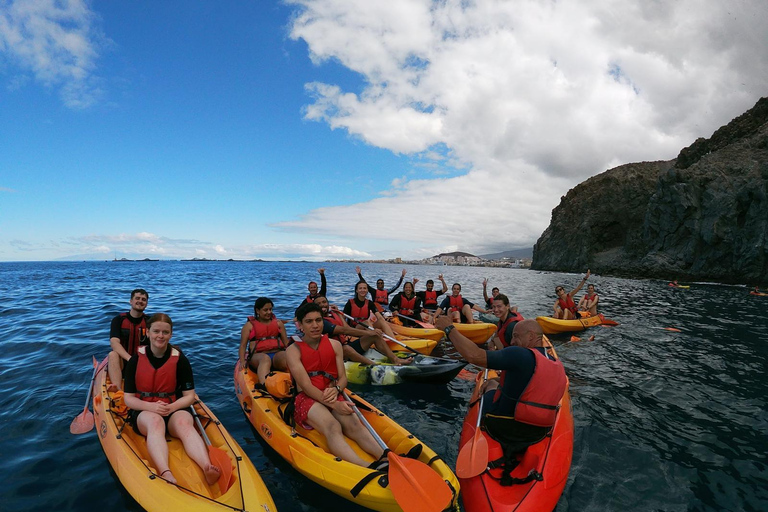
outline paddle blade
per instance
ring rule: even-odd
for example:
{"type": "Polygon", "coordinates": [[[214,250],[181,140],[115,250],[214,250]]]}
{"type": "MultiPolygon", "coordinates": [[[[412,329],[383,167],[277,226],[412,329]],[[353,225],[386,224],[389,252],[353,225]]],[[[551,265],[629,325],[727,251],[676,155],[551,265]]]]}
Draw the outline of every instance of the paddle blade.
{"type": "Polygon", "coordinates": [[[74,418],[70,426],[70,432],[77,435],[86,433],[90,431],[94,428],[94,418],[92,413],[86,407],[83,412],[74,418]]]}
{"type": "Polygon", "coordinates": [[[388,455],[389,465],[389,485],[395,499],[404,512],[440,512],[447,508],[453,498],[453,494],[448,486],[441,476],[421,461],[401,457],[390,451],[388,455]]]}
{"type": "Polygon", "coordinates": [[[462,447],[457,458],[456,469],[456,475],[460,478],[470,478],[481,474],[486,470],[488,463],[488,447],[486,438],[483,436],[481,431],[477,429],[473,438],[462,447]]]}
{"type": "Polygon", "coordinates": [[[212,464],[218,467],[222,471],[218,480],[220,492],[224,494],[231,484],[230,480],[232,473],[232,466],[231,459],[225,451],[219,448],[212,446],[208,446],[209,456],[212,464]]]}

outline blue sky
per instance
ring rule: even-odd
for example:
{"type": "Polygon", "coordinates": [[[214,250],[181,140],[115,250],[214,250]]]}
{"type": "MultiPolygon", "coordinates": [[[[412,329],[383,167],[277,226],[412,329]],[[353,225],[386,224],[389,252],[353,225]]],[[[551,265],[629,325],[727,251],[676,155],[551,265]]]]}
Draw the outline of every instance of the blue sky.
{"type": "Polygon", "coordinates": [[[294,259],[426,257],[441,251],[462,250],[478,254],[531,246],[547,226],[552,209],[568,189],[591,176],[622,163],[675,158],[680,149],[752,107],[768,85],[768,6],[759,0],[734,3],[682,1],[671,5],[642,2],[419,1],[157,2],[0,1],[0,261],[109,258],[113,257],[294,259]]]}

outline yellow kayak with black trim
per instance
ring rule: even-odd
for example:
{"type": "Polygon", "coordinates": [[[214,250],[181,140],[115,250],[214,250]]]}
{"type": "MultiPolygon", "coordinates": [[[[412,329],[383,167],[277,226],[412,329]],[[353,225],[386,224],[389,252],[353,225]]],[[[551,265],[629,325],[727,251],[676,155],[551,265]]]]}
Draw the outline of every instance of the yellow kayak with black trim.
{"type": "MultiPolygon", "coordinates": [[[[425,338],[411,337],[399,335],[396,334],[395,338],[401,343],[407,346],[410,351],[415,351],[425,355],[430,355],[437,345],[437,341],[425,338]]],[[[389,346],[394,351],[400,351],[404,350],[404,347],[390,340],[385,338],[385,340],[389,346]]]]}
{"type": "MultiPolygon", "coordinates": [[[[385,472],[369,469],[340,459],[331,453],[324,437],[315,430],[307,430],[297,424],[292,428],[282,417],[291,403],[289,399],[281,401],[254,386],[258,381],[257,375],[250,369],[244,372],[237,363],[234,370],[234,385],[238,401],[250,422],[261,437],[283,458],[300,473],[323,487],[352,502],[370,509],[385,512],[397,512],[401,510],[389,487],[385,472]]],[[[390,449],[397,454],[407,454],[420,445],[422,450],[417,459],[432,468],[445,481],[453,493],[449,510],[458,510],[459,481],[448,465],[437,454],[402,427],[350,390],[345,390],[362,414],[390,449]]],[[[374,458],[361,449],[354,441],[347,439],[349,444],[361,458],[372,463],[374,458]]]]}
{"type": "MultiPolygon", "coordinates": [[[[454,323],[455,328],[470,340],[477,344],[484,344],[496,331],[497,325],[492,323],[476,322],[471,324],[461,323],[454,323]]],[[[436,329],[407,327],[390,322],[390,326],[393,332],[401,336],[405,336],[428,339],[436,341],[440,341],[444,336],[443,331],[436,329]]]]}
{"type": "Polygon", "coordinates": [[[194,405],[212,445],[224,451],[231,459],[232,473],[225,489],[221,489],[219,482],[208,485],[200,468],[185,452],[181,440],[168,436],[169,463],[170,468],[178,483],[174,485],[161,478],[152,464],[147,449],[145,437],[135,432],[130,424],[125,421],[128,412],[120,410],[120,399],[107,389],[110,384],[105,366],[95,377],[92,404],[97,435],[109,462],[121,483],[132,497],[148,512],[165,512],[181,510],[188,512],[206,511],[221,512],[225,510],[276,511],[276,507],[269,492],[255,467],[238,444],[228,433],[209,409],[199,399],[194,405]]]}
{"type": "Polygon", "coordinates": [[[557,319],[552,317],[539,316],[535,319],[542,329],[544,334],[557,334],[567,332],[583,331],[587,328],[602,325],[604,318],[600,315],[583,318],[568,320],[557,319]]]}

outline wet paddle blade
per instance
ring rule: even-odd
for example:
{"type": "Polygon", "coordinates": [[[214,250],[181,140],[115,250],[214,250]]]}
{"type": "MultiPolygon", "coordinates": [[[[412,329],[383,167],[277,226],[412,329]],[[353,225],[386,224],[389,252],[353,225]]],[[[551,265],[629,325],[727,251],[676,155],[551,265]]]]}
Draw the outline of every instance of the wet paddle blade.
{"type": "Polygon", "coordinates": [[[463,446],[458,455],[456,466],[456,475],[460,478],[471,478],[481,474],[486,470],[488,463],[488,447],[486,438],[482,434],[481,430],[477,428],[472,439],[463,446]]]}
{"type": "Polygon", "coordinates": [[[232,466],[231,459],[225,451],[219,448],[212,446],[208,446],[209,456],[212,464],[220,468],[221,472],[218,482],[220,491],[223,495],[227,491],[231,483],[230,481],[232,473],[232,466]]]}
{"type": "Polygon", "coordinates": [[[421,461],[401,457],[390,451],[388,455],[389,465],[389,485],[395,499],[404,512],[440,512],[446,509],[449,505],[453,496],[452,492],[441,476],[421,461]]]}
{"type": "Polygon", "coordinates": [[[74,418],[70,426],[70,432],[75,435],[82,434],[86,433],[90,431],[94,428],[94,418],[92,413],[86,407],[83,412],[74,418]]]}

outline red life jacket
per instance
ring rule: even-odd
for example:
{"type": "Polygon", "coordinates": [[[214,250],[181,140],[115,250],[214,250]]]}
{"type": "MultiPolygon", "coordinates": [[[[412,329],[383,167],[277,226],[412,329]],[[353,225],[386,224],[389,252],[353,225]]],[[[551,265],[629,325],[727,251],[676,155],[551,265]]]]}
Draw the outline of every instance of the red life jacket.
{"type": "Polygon", "coordinates": [[[249,343],[256,342],[250,348],[249,353],[269,352],[277,350],[284,349],[285,347],[279,335],[280,331],[277,319],[273,316],[271,321],[267,324],[260,322],[253,316],[249,316],[248,319],[252,326],[249,336],[249,343]]]}
{"type": "Polygon", "coordinates": [[[598,294],[594,294],[590,296],[585,294],[585,298],[586,300],[591,302],[597,295],[598,294]]]}
{"type": "Polygon", "coordinates": [[[319,295],[311,296],[313,295],[308,294],[305,299],[305,302],[308,303],[313,303],[314,301],[319,295]]]}
{"type": "Polygon", "coordinates": [[[500,322],[497,328],[497,334],[503,346],[506,347],[511,346],[507,344],[506,337],[506,329],[514,322],[524,320],[523,316],[516,312],[510,311],[507,316],[504,322],[500,322]]]}
{"type": "Polygon", "coordinates": [[[560,308],[564,310],[570,310],[575,315],[577,311],[577,307],[573,300],[570,296],[566,295],[566,300],[560,299],[559,297],[558,301],[560,308]]]}
{"type": "MultiPolygon", "coordinates": [[[[530,380],[520,397],[516,400],[517,404],[513,412],[513,419],[518,422],[543,427],[550,427],[554,425],[559,403],[563,396],[567,385],[567,378],[562,363],[548,358],[539,351],[534,349],[529,349],[535,354],[535,368],[530,380]]],[[[494,402],[500,399],[507,371],[503,371],[500,380],[499,386],[494,395],[494,402]]]]}
{"type": "Polygon", "coordinates": [[[302,341],[296,342],[300,350],[302,364],[307,372],[313,385],[321,391],[327,388],[330,384],[338,379],[338,370],[336,364],[336,356],[329,338],[327,335],[323,335],[316,349],[312,349],[306,342],[302,341]]]}
{"type": "Polygon", "coordinates": [[[424,293],[424,301],[423,301],[425,308],[430,309],[437,309],[438,304],[437,299],[438,295],[436,291],[432,290],[433,291],[426,290],[424,293]]]}
{"type": "Polygon", "coordinates": [[[122,332],[128,331],[128,340],[121,339],[121,343],[123,347],[131,356],[136,354],[139,346],[146,343],[147,333],[147,328],[146,324],[147,316],[142,313],[141,321],[137,324],[131,321],[130,314],[128,312],[119,314],[122,318],[121,327],[122,332]]]}
{"type": "Polygon", "coordinates": [[[388,305],[388,295],[387,290],[383,289],[379,290],[380,289],[376,289],[374,297],[374,301],[377,303],[384,305],[388,305]]]}
{"type": "MultiPolygon", "coordinates": [[[[343,318],[340,313],[336,312],[330,309],[328,313],[324,318],[333,324],[337,326],[343,326],[344,322],[343,318]]],[[[339,334],[335,337],[343,344],[348,344],[349,338],[347,335],[339,334]]]]}
{"type": "Polygon", "coordinates": [[[141,346],[138,350],[138,360],[135,377],[135,383],[137,391],[136,395],[143,401],[172,403],[177,399],[176,394],[176,372],[180,354],[178,350],[172,347],[169,359],[159,368],[155,370],[146,354],[147,346],[141,346]]]}
{"type": "Polygon", "coordinates": [[[463,307],[464,303],[461,294],[455,297],[452,295],[448,298],[450,299],[449,306],[449,311],[452,312],[461,311],[463,307]]]}
{"type": "Polygon", "coordinates": [[[404,293],[400,293],[400,300],[399,313],[405,316],[413,316],[415,311],[417,297],[415,295],[408,299],[404,293]]]}
{"type": "Polygon", "coordinates": [[[354,299],[349,299],[351,310],[351,315],[355,320],[359,322],[363,322],[368,320],[372,311],[369,305],[370,301],[366,298],[364,304],[361,308],[357,305],[354,299]]]}

